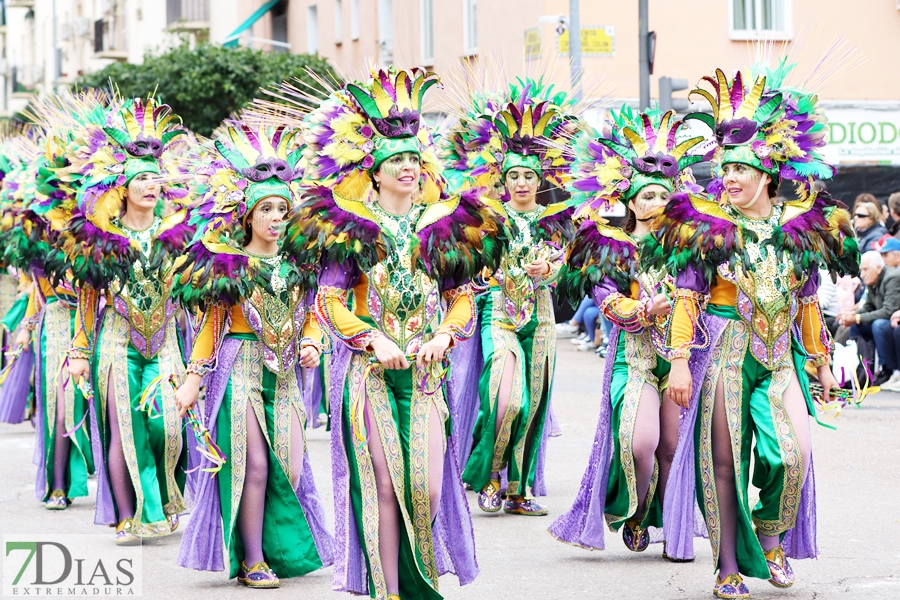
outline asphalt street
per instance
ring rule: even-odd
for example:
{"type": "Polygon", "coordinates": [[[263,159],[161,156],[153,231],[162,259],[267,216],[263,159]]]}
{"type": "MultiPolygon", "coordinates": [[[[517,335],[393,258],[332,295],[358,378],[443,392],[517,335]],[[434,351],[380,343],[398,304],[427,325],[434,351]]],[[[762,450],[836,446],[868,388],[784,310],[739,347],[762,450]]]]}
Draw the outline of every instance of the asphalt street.
{"type": "MultiPolygon", "coordinates": [[[[550,507],[550,517],[495,516],[479,513],[473,493],[469,492],[481,574],[475,582],[461,589],[452,575],[441,578],[441,591],[447,599],[495,598],[656,599],[710,598],[714,575],[710,549],[706,539],[695,539],[697,559],[694,563],[676,565],[661,559],[661,546],[655,545],[642,554],[630,553],[618,538],[607,532],[607,551],[591,552],[557,542],[545,531],[553,518],[568,507],[580,483],[594,435],[598,412],[603,361],[591,353],[578,352],[566,339],[560,340],[553,404],[562,427],[562,436],[551,439],[548,460],[548,497],[541,499],[550,507]]],[[[845,408],[834,431],[813,425],[817,490],[819,559],[793,562],[797,582],[791,589],[780,590],[761,580],[747,579],[754,599],[900,599],[900,395],[886,392],[867,398],[862,408],[845,408]]],[[[66,511],[49,513],[34,499],[33,430],[30,424],[0,426],[0,533],[105,533],[112,545],[113,531],[92,525],[93,499],[79,499],[66,511]]],[[[304,598],[309,599],[341,598],[331,590],[331,568],[301,578],[282,581],[281,590],[247,590],[219,573],[195,572],[175,566],[181,531],[166,538],[146,542],[143,548],[143,596],[156,599],[304,598]]],[[[332,504],[328,434],[322,429],[309,432],[309,447],[316,481],[328,509],[332,504]]]]}

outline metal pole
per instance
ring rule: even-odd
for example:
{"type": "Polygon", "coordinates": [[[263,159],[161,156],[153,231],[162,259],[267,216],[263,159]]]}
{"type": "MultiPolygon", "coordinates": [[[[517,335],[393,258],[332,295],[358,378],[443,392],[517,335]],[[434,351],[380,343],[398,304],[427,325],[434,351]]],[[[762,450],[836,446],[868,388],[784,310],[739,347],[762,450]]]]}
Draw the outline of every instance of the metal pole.
{"type": "Polygon", "coordinates": [[[52,69],[53,67],[52,86],[53,92],[56,93],[58,89],[59,68],[58,61],[59,57],[57,47],[57,5],[56,0],[52,0],[52,69]]]}
{"type": "Polygon", "coordinates": [[[650,103],[650,80],[649,65],[648,0],[639,0],[639,51],[640,73],[640,104],[639,109],[643,110],[649,107],[650,103]]]}
{"type": "Polygon", "coordinates": [[[581,82],[582,76],[582,54],[580,29],[580,0],[569,0],[570,9],[569,22],[569,41],[572,96],[576,101],[581,100],[582,96],[581,82]]]}

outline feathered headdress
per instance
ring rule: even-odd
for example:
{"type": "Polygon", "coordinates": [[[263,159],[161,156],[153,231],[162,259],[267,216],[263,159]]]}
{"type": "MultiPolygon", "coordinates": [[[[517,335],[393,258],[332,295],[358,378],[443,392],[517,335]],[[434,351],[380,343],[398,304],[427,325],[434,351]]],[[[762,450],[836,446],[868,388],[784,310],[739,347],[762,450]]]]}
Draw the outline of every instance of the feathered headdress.
{"type": "Polygon", "coordinates": [[[819,109],[817,96],[785,85],[785,77],[797,66],[784,56],[773,70],[759,65],[748,76],[739,72],[730,80],[720,68],[715,71],[715,77],[704,77],[703,81],[711,85],[712,91],[699,88],[690,93],[705,98],[712,108],[712,115],[701,113],[690,114],[685,118],[702,121],[712,129],[719,147],[713,160],[719,166],[729,163],[744,163],[768,174],[776,181],[791,180],[806,188],[811,187],[812,181],[831,178],[835,173],[834,167],[825,162],[818,150],[826,144],[827,119],[819,109]]]}
{"type": "Polygon", "coordinates": [[[572,179],[570,188],[574,191],[590,194],[589,206],[595,210],[603,206],[608,208],[618,202],[628,203],[643,188],[652,184],[659,184],[670,192],[674,191],[679,173],[690,165],[703,160],[704,156],[687,153],[703,141],[702,137],[693,137],[679,142],[675,139],[683,123],[677,120],[674,112],[649,111],[638,114],[626,106],[620,110],[610,112],[607,128],[600,137],[587,130],[576,139],[572,147],[573,161],[571,169],[572,179]]]}
{"type": "MultiPolygon", "coordinates": [[[[177,266],[174,290],[185,303],[192,307],[219,303],[232,306],[248,296],[254,285],[268,285],[269,281],[263,277],[260,260],[243,249],[245,219],[261,199],[274,196],[285,199],[292,208],[299,195],[299,180],[303,174],[298,165],[301,151],[298,133],[283,126],[269,127],[262,125],[253,128],[241,122],[230,121],[223,129],[210,150],[196,156],[194,166],[186,169],[194,174],[192,186],[198,198],[189,209],[188,225],[196,228],[196,236],[187,251],[187,257],[177,266]]],[[[292,268],[290,276],[301,277],[300,271],[292,268]]]]}
{"type": "Polygon", "coordinates": [[[544,84],[543,79],[517,78],[500,101],[492,96],[485,99],[483,113],[469,116],[465,121],[472,124],[468,130],[462,129],[446,143],[453,145],[445,151],[458,155],[457,170],[462,164],[461,160],[464,155],[470,177],[480,185],[493,184],[500,181],[506,172],[515,167],[524,167],[533,171],[540,177],[562,188],[569,178],[570,156],[564,149],[581,128],[578,120],[571,114],[575,102],[564,92],[555,90],[553,85],[544,84]]]}
{"type": "MultiPolygon", "coordinates": [[[[161,172],[161,158],[171,140],[184,133],[179,120],[167,105],[158,104],[154,99],[116,99],[79,131],[66,154],[70,165],[66,170],[65,179],[74,188],[76,202],[68,228],[60,240],[69,260],[76,280],[87,282],[98,289],[106,287],[113,281],[126,282],[135,263],[144,260],[139,248],[116,224],[123,211],[127,186],[134,177],[143,173],[159,176],[161,172]]],[[[168,219],[158,232],[158,239],[166,252],[157,255],[161,257],[178,250],[188,232],[182,218],[168,219]]],[[[166,261],[153,261],[149,268],[159,267],[166,261]]],[[[162,186],[163,194],[172,192],[173,188],[162,186]]],[[[166,200],[161,194],[160,204],[166,200]]]]}
{"type": "MultiPolygon", "coordinates": [[[[363,82],[357,81],[332,90],[324,99],[299,89],[287,81],[271,93],[289,103],[289,114],[304,114],[300,127],[303,131],[304,150],[301,165],[305,179],[309,185],[323,185],[348,198],[367,199],[373,188],[370,174],[385,160],[399,153],[410,152],[419,155],[421,160],[420,201],[424,203],[434,202],[443,196],[442,166],[437,156],[429,129],[422,124],[421,108],[425,93],[440,82],[438,76],[419,68],[400,70],[392,68],[372,70],[370,78],[363,82]]],[[[284,107],[260,100],[255,108],[275,116],[284,107]]]]}

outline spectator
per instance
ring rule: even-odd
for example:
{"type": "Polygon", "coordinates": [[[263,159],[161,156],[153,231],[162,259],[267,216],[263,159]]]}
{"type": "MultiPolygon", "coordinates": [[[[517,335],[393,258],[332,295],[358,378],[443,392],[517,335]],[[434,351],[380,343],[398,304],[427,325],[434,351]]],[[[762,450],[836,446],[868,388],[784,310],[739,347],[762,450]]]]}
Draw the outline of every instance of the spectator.
{"type": "Polygon", "coordinates": [[[877,199],[873,194],[869,193],[861,193],[855,198],[853,206],[854,210],[862,203],[872,203],[879,207],[879,203],[877,199]]]}
{"type": "Polygon", "coordinates": [[[878,250],[882,256],[887,267],[894,268],[896,269],[900,264],[900,240],[893,237],[887,236],[883,241],[879,247],[878,250]]]}
{"type": "Polygon", "coordinates": [[[854,225],[856,230],[860,252],[866,252],[875,250],[875,244],[887,231],[883,224],[881,211],[876,203],[866,202],[856,203],[853,213],[854,225]]]}
{"type": "Polygon", "coordinates": [[[838,288],[827,269],[819,269],[820,285],[817,294],[825,322],[832,336],[836,333],[839,325],[837,318],[841,311],[841,302],[838,288]]]}
{"type": "Polygon", "coordinates": [[[900,368],[890,319],[900,308],[900,269],[886,269],[882,255],[875,251],[867,251],[862,256],[860,266],[860,277],[867,288],[866,301],[858,311],[844,311],[837,317],[841,324],[850,328],[850,338],[855,339],[859,337],[874,343],[882,365],[882,371],[874,377],[873,385],[890,382],[892,386],[900,383],[900,368]]]}
{"type": "Polygon", "coordinates": [[[895,192],[888,198],[888,205],[891,216],[894,222],[889,231],[890,235],[897,236],[900,231],[900,192],[895,192]]]}
{"type": "Polygon", "coordinates": [[[556,325],[557,333],[576,333],[583,326],[585,331],[578,336],[572,339],[572,343],[577,345],[579,350],[584,351],[596,349],[595,339],[597,322],[599,315],[599,311],[593,298],[589,296],[583,299],[572,319],[567,323],[561,323],[556,325]]]}

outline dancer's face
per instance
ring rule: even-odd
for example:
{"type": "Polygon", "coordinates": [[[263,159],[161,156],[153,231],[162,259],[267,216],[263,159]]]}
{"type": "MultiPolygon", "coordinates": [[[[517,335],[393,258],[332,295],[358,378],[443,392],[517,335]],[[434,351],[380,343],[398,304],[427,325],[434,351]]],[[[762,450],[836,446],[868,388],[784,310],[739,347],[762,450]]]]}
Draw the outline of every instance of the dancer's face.
{"type": "Polygon", "coordinates": [[[731,204],[739,208],[749,208],[757,201],[768,198],[768,185],[771,181],[770,176],[748,165],[740,163],[728,163],[723,166],[724,175],[723,182],[726,194],[731,204]],[[754,200],[761,183],[762,188],[758,197],[754,200]]]}
{"type": "Polygon", "coordinates": [[[634,212],[637,220],[643,222],[650,221],[652,213],[665,206],[669,199],[670,193],[665,187],[657,184],[651,184],[641,189],[632,201],[629,208],[634,212]]]}
{"type": "Polygon", "coordinates": [[[258,238],[260,242],[271,243],[278,242],[284,229],[283,225],[290,209],[287,201],[283,198],[276,196],[269,196],[259,201],[249,216],[248,221],[254,238],[258,238]]]}
{"type": "Polygon", "coordinates": [[[507,190],[511,199],[514,203],[526,205],[534,201],[540,182],[539,178],[536,172],[530,169],[523,167],[515,167],[508,170],[505,177],[505,182],[507,190]]]}
{"type": "Polygon", "coordinates": [[[403,152],[390,157],[383,162],[373,176],[374,180],[378,183],[380,193],[388,192],[400,195],[405,194],[411,194],[417,191],[421,172],[420,156],[412,152],[403,152]]]}
{"type": "Polygon", "coordinates": [[[152,209],[156,207],[160,193],[160,185],[155,176],[150,173],[141,173],[133,178],[126,189],[126,204],[145,209],[152,209]]]}

